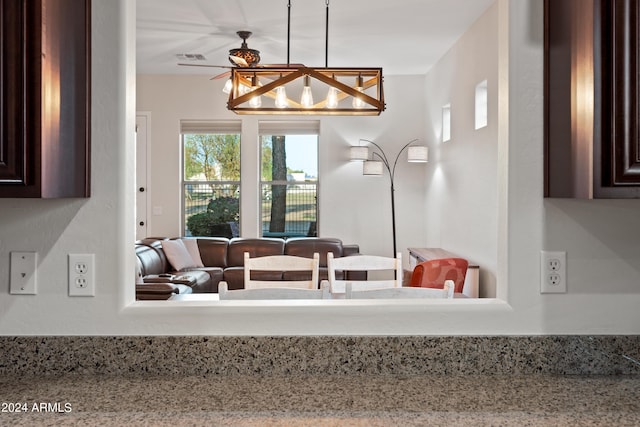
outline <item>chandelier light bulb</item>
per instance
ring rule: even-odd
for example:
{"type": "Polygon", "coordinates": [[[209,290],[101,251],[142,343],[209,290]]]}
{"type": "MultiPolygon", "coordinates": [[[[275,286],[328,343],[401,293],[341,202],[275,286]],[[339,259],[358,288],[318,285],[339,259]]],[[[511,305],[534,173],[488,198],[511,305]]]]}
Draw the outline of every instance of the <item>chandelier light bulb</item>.
{"type": "Polygon", "coordinates": [[[225,83],[225,84],[222,91],[224,92],[222,93],[228,94],[231,92],[233,85],[231,78],[229,78],[225,83]]]}
{"type": "MultiPolygon", "coordinates": [[[[249,106],[253,108],[257,108],[261,106],[261,96],[253,96],[250,100],[249,102],[249,106]]],[[[259,86],[258,85],[258,80],[257,76],[254,76],[252,80],[252,84],[251,91],[252,91],[256,90],[259,86]]]]}
{"type": "Polygon", "coordinates": [[[286,90],[284,86],[280,86],[276,88],[276,93],[275,106],[278,108],[285,108],[289,107],[289,102],[287,97],[286,90]]]}
{"type": "MultiPolygon", "coordinates": [[[[352,104],[353,108],[360,109],[365,107],[365,101],[358,97],[353,97],[352,104]]],[[[356,90],[361,93],[364,91],[363,87],[363,83],[362,76],[358,76],[356,83],[355,91],[356,90]]]]}
{"type": "Polygon", "coordinates": [[[301,98],[301,105],[305,108],[309,108],[313,107],[314,102],[313,101],[313,96],[311,90],[310,83],[310,79],[308,75],[306,75],[304,81],[304,86],[301,98]]]}
{"type": "Polygon", "coordinates": [[[338,89],[334,87],[330,87],[327,95],[326,102],[326,107],[330,109],[334,109],[338,107],[338,97],[339,91],[338,89]]]}

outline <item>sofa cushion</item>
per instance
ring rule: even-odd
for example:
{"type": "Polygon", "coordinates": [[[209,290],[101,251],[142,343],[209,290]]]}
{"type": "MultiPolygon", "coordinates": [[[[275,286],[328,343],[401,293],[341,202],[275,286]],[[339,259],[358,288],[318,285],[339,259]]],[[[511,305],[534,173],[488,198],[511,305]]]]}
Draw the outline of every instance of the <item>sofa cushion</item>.
{"type": "Polygon", "coordinates": [[[154,274],[161,274],[166,272],[166,265],[158,252],[152,247],[145,245],[136,245],[135,250],[138,258],[141,264],[141,271],[143,276],[154,274]]]}
{"type": "Polygon", "coordinates": [[[301,238],[291,238],[286,241],[285,250],[285,254],[288,255],[312,258],[314,253],[318,253],[320,257],[320,267],[327,267],[327,253],[332,252],[335,257],[343,257],[343,246],[340,239],[332,238],[315,238],[311,237],[307,238],[303,237],[301,238]]]}
{"type": "MultiPolygon", "coordinates": [[[[155,239],[151,238],[147,238],[139,241],[137,243],[150,247],[157,252],[157,254],[162,265],[163,270],[162,273],[164,273],[171,269],[171,267],[162,248],[162,242],[169,239],[165,238],[161,238],[155,239]]],[[[145,274],[150,274],[149,272],[145,274]]]]}
{"type": "Polygon", "coordinates": [[[204,266],[212,266],[224,268],[227,267],[227,250],[229,243],[229,239],[216,237],[198,237],[197,241],[202,262],[203,262],[204,266]]]}
{"type": "Polygon", "coordinates": [[[170,240],[162,241],[162,248],[169,262],[175,270],[180,271],[190,268],[203,267],[201,260],[195,260],[187,248],[183,240],[179,239],[175,240],[170,240]]]}
{"type": "Polygon", "coordinates": [[[280,255],[284,254],[285,241],[283,239],[273,238],[235,238],[230,240],[227,253],[227,265],[230,267],[244,266],[244,253],[249,252],[251,258],[268,256],[273,255],[280,255]]]}
{"type": "Polygon", "coordinates": [[[185,246],[194,263],[194,267],[198,268],[200,267],[204,267],[203,261],[202,261],[200,253],[198,244],[196,239],[190,239],[181,239],[185,246]]]}

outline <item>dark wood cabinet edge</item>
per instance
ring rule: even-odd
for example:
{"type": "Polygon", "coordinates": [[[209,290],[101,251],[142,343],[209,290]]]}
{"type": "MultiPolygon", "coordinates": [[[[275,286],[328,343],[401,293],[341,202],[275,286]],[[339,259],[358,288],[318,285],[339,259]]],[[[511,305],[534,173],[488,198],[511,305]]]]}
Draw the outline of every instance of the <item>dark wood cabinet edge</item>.
{"type": "MultiPolygon", "coordinates": [[[[613,111],[613,86],[608,65],[613,63],[612,53],[606,41],[610,39],[612,20],[611,14],[612,0],[594,0],[593,38],[594,48],[594,90],[593,147],[592,181],[591,185],[593,198],[600,199],[631,199],[640,198],[640,176],[637,182],[630,181],[625,182],[616,181],[614,164],[616,152],[615,142],[612,137],[614,124],[612,114],[607,112],[613,111]]],[[[551,195],[553,185],[550,181],[550,158],[551,130],[549,125],[551,112],[549,102],[550,91],[549,40],[549,5],[551,0],[544,0],[544,101],[543,105],[544,123],[544,130],[543,193],[545,198],[577,198],[573,196],[559,197],[551,195]]],[[[640,136],[640,123],[636,116],[635,131],[640,136]]],[[[640,109],[640,89],[634,101],[640,109]]],[[[640,43],[636,46],[640,51],[640,43]]],[[[636,148],[640,151],[640,145],[636,148]]]]}
{"type": "MultiPolygon", "coordinates": [[[[44,0],[24,0],[24,4],[31,9],[29,15],[31,20],[28,33],[31,39],[37,39],[37,45],[28,47],[29,62],[24,71],[25,77],[29,84],[24,86],[24,98],[28,103],[23,112],[23,123],[28,124],[21,130],[28,139],[21,149],[25,150],[28,179],[21,183],[0,183],[0,198],[88,198],[91,194],[91,63],[91,0],[83,0],[84,10],[84,47],[82,69],[85,80],[82,87],[85,92],[85,97],[78,105],[83,111],[79,113],[83,118],[85,125],[74,134],[82,134],[80,141],[71,142],[65,141],[65,146],[60,146],[60,150],[75,150],[79,145],[85,154],[76,158],[73,165],[62,165],[77,173],[72,185],[55,186],[46,180],[42,173],[42,162],[48,160],[43,158],[42,146],[43,132],[42,123],[43,117],[42,110],[43,100],[41,96],[42,80],[42,35],[32,28],[42,28],[42,9],[44,0]],[[30,73],[28,78],[25,73],[30,73]]],[[[74,1],[74,8],[80,2],[74,1]]]]}

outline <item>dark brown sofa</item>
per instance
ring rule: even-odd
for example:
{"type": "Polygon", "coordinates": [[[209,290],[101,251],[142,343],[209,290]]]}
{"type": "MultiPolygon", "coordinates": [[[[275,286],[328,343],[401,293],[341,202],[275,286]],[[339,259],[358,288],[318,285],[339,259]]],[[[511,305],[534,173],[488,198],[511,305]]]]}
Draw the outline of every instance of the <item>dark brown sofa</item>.
{"type": "MultiPolygon", "coordinates": [[[[230,289],[244,289],[244,252],[249,252],[251,257],[257,257],[282,254],[312,258],[316,251],[320,256],[320,280],[327,279],[327,253],[332,251],[335,257],[349,256],[359,254],[359,245],[344,245],[340,239],[306,237],[285,239],[273,238],[239,238],[197,237],[197,244],[204,267],[188,269],[187,271],[176,271],[167,258],[162,247],[162,242],[168,238],[149,238],[137,241],[135,251],[140,272],[147,283],[136,285],[136,299],[168,299],[173,293],[217,293],[219,281],[227,281],[230,289]],[[168,275],[173,277],[162,278],[161,275],[168,275]]],[[[280,273],[266,272],[257,272],[259,278],[266,280],[302,280],[306,272],[284,272],[280,273]]],[[[348,272],[355,278],[363,273],[348,272]]]]}

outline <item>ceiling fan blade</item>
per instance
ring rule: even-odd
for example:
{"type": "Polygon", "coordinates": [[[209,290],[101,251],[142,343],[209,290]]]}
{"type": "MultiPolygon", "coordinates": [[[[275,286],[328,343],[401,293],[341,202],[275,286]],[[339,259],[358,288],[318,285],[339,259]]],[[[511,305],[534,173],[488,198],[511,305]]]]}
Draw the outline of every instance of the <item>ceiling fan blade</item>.
{"type": "Polygon", "coordinates": [[[225,78],[230,76],[232,72],[228,71],[217,75],[210,78],[210,80],[215,80],[225,78]]]}
{"type": "Polygon", "coordinates": [[[255,67],[260,68],[264,68],[262,67],[271,68],[292,68],[305,67],[305,65],[300,63],[291,63],[289,64],[260,64],[255,67]]]}
{"type": "Polygon", "coordinates": [[[232,66],[213,65],[211,64],[200,64],[192,63],[194,64],[183,63],[179,63],[176,65],[183,66],[202,67],[221,68],[230,69],[235,67],[232,66]]]}

